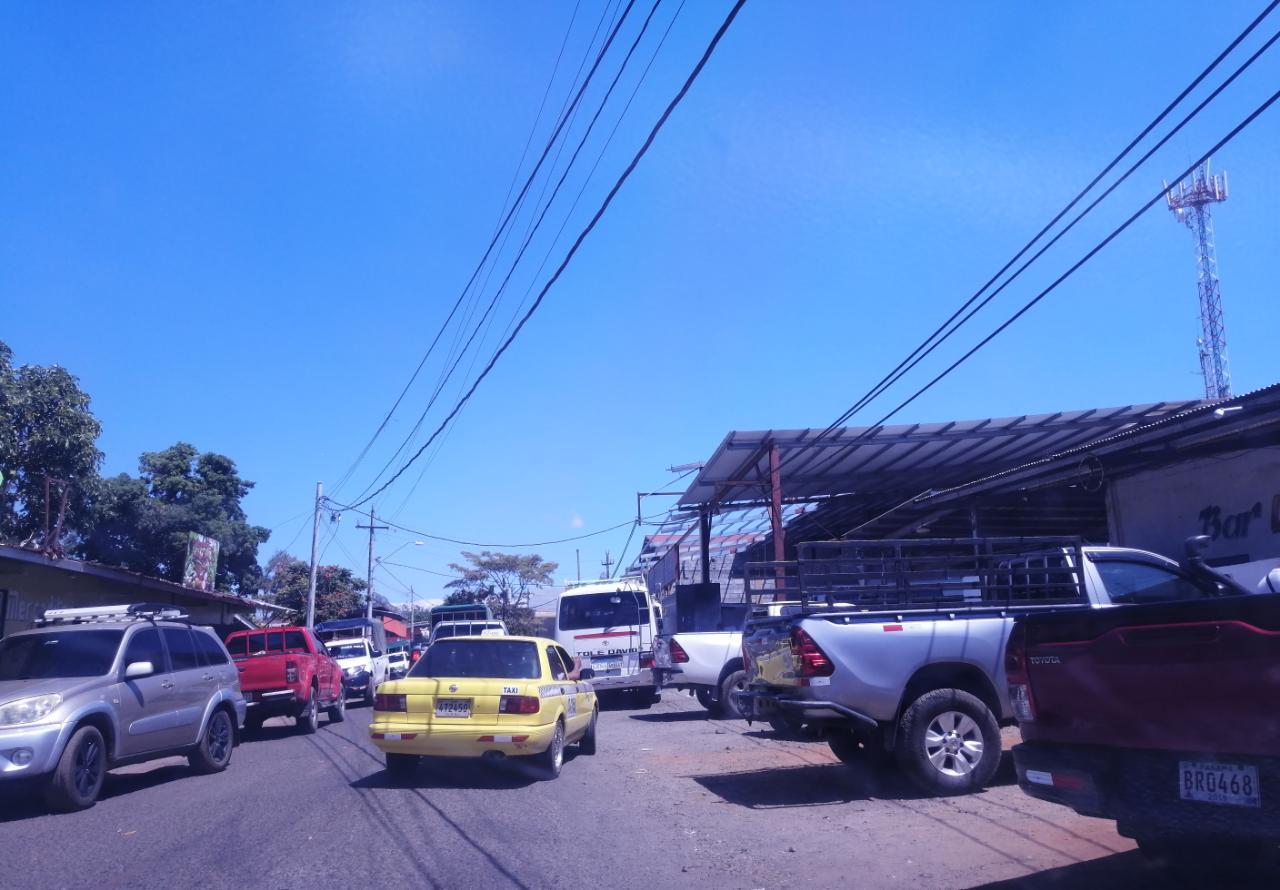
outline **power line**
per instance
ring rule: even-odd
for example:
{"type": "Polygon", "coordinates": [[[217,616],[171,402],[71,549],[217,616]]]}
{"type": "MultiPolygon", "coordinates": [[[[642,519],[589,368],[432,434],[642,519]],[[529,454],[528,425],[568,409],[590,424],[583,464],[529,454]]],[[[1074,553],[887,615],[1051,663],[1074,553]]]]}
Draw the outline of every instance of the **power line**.
{"type": "Polygon", "coordinates": [[[579,235],[561,263],[509,336],[505,340],[467,391],[428,439],[409,460],[389,479],[374,491],[356,502],[355,507],[364,504],[393,484],[431,444],[468,401],[543,302],[547,294],[563,273],[585,240],[601,219],[622,187],[643,158],[670,116],[687,94],[746,1],[737,0],[706,48],[698,62],[675,97],[671,101],[632,160],[616,182],[588,224],[579,235]]]}
{"type": "MultiPolygon", "coordinates": [[[[1157,193],[1061,275],[963,355],[935,377],[874,424],[872,429],[880,426],[952,372],[1041,301],[1160,200],[1166,196],[1166,189],[1162,187],[1157,193]]],[[[1171,181],[1180,181],[1230,142],[1280,98],[1280,89],[1274,93],[1213,146],[1171,181]]]]}
{"type": "Polygon", "coordinates": [[[444,388],[468,353],[476,339],[485,328],[485,324],[503,297],[510,281],[536,235],[602,114],[618,83],[625,72],[637,47],[645,35],[652,19],[663,0],[656,0],[598,106],[569,161],[537,218],[531,224],[522,243],[507,272],[464,345],[433,392],[422,412],[402,444],[375,477],[375,481],[388,470],[416,435],[444,388]]]}
{"type": "Polygon", "coordinates": [[[378,565],[392,565],[401,568],[409,569],[447,578],[454,579],[463,577],[463,576],[455,574],[441,572],[421,567],[400,563],[384,561],[380,561],[378,565]]]}
{"type": "Polygon", "coordinates": [[[996,273],[892,370],[847,410],[803,447],[788,455],[783,465],[792,461],[825,438],[900,379],[986,305],[1079,221],[1187,123],[1274,43],[1274,37],[1241,66],[1212,94],[1177,125],[1164,139],[1148,152],[1099,198],[1092,203],[1062,231],[962,320],[948,331],[947,329],[1069,212],[1198,86],[1202,83],[1241,42],[1280,4],[1280,0],[1273,1],[1238,35],[1060,211],[1047,223],[996,273]]]}
{"type": "MultiPolygon", "coordinates": [[[[377,438],[415,380],[457,312],[499,240],[500,233],[507,228],[524,199],[542,166],[565,126],[568,117],[562,117],[545,146],[538,160],[492,238],[442,326],[435,336],[426,353],[388,414],[380,425],[373,438],[377,438]]],[[[635,1],[628,0],[626,8],[607,38],[582,84],[572,101],[571,108],[576,108],[618,32],[624,23],[635,1]]]]}

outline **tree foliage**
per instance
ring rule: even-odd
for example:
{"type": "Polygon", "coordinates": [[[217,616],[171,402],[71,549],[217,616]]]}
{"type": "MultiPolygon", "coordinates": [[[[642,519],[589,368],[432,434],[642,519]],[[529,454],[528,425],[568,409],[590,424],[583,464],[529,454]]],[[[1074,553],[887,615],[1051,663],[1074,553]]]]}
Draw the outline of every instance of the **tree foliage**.
{"type": "Polygon", "coordinates": [[[212,537],[221,544],[215,585],[219,590],[254,593],[263,577],[257,562],[257,548],[268,539],[269,529],[248,524],[241,502],[255,484],[241,478],[232,459],[212,452],[200,453],[191,444],[180,442],[162,451],[144,453],[140,458],[138,478],[123,474],[104,480],[93,506],[89,532],[76,549],[85,558],[177,582],[182,580],[188,531],[212,537]]]}
{"type": "Polygon", "coordinates": [[[543,560],[538,554],[521,555],[487,551],[476,553],[463,551],[462,555],[468,564],[449,564],[460,577],[445,584],[452,590],[445,603],[487,603],[498,618],[502,619],[512,634],[531,633],[534,628],[533,610],[528,606],[531,591],[551,584],[559,564],[543,560]]]}
{"type": "MultiPolygon", "coordinates": [[[[45,520],[45,477],[68,482],[64,528],[72,538],[86,526],[98,479],[97,472],[103,456],[95,444],[102,428],[90,409],[90,400],[73,374],[58,366],[22,365],[14,369],[11,349],[0,341],[0,471],[5,475],[0,490],[0,535],[11,540],[26,540],[43,529],[45,520]]],[[[50,491],[49,522],[53,527],[62,506],[62,482],[54,482],[50,491]]]]}
{"type": "MultiPolygon", "coordinates": [[[[320,565],[317,570],[316,607],[315,618],[317,622],[360,615],[364,613],[366,583],[347,568],[333,565],[320,565]]],[[[279,551],[268,561],[263,595],[270,601],[293,610],[295,621],[305,621],[310,578],[310,564],[291,556],[283,551],[279,551]]]]}

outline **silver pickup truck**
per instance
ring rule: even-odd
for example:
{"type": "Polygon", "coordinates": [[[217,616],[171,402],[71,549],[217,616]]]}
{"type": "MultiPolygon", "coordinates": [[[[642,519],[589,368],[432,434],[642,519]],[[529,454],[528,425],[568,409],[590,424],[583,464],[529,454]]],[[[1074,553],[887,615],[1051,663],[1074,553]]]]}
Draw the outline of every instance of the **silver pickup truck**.
{"type": "MultiPolygon", "coordinates": [[[[982,539],[825,542],[799,545],[798,570],[801,608],[793,615],[749,619],[742,637],[747,688],[736,696],[746,719],[809,725],[823,730],[834,753],[845,762],[895,760],[916,785],[933,794],[961,794],[982,788],[992,780],[1001,758],[1000,725],[1012,721],[1005,672],[1005,647],[1014,618],[1029,611],[1098,607],[1134,602],[1167,601],[1218,595],[1233,583],[1192,560],[1183,566],[1155,554],[1133,549],[1085,546],[1071,539],[982,539]]],[[[793,600],[796,590],[758,594],[793,600]]]]}

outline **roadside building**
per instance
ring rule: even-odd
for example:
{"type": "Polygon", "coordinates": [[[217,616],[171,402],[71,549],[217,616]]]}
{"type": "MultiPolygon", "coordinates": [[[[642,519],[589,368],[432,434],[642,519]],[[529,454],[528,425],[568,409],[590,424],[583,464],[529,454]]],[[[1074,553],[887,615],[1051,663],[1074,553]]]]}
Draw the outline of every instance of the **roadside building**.
{"type": "Polygon", "coordinates": [[[221,635],[246,625],[254,626],[252,616],[274,614],[280,607],[226,593],[200,591],[167,581],[151,578],[121,569],[68,558],[52,559],[40,553],[0,544],[0,637],[29,628],[47,609],[126,604],[139,602],[158,603],[177,606],[189,615],[193,622],[214,627],[221,635]]]}
{"type": "Polygon", "coordinates": [[[1069,535],[1091,542],[1143,548],[1181,559],[1186,538],[1203,534],[1210,538],[1206,559],[1251,586],[1280,561],[1280,388],[1280,384],[1218,402],[1184,401],[995,419],[832,430],[776,430],[729,433],[679,500],[678,515],[698,518],[709,544],[723,524],[745,511],[767,511],[768,530],[737,553],[732,573],[741,578],[748,565],[793,560],[797,542],[842,538],[874,538],[1069,535]]]}

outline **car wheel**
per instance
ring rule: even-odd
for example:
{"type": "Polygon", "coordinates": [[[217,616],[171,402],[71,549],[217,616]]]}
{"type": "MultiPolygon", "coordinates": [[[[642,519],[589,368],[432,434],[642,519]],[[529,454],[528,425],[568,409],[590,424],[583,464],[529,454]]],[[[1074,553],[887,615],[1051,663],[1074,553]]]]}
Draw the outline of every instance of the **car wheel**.
{"type": "Polygon", "coordinates": [[[629,696],[633,709],[646,710],[651,708],[654,702],[652,689],[648,687],[632,690],[629,696]]]}
{"type": "Polygon", "coordinates": [[[191,767],[199,773],[215,773],[226,769],[231,759],[234,742],[234,733],[231,719],[227,711],[220,707],[212,713],[205,731],[196,748],[188,757],[191,767]]]}
{"type": "Polygon", "coordinates": [[[405,784],[413,778],[421,759],[419,755],[394,753],[387,753],[385,757],[386,761],[386,773],[393,784],[405,784]]]}
{"type": "Polygon", "coordinates": [[[586,755],[595,755],[597,750],[597,736],[598,708],[594,708],[592,714],[589,725],[585,733],[580,740],[578,749],[581,754],[586,755]]]}
{"type": "Polygon", "coordinates": [[[535,761],[543,775],[544,779],[554,779],[559,776],[562,768],[565,743],[565,730],[563,722],[557,720],[552,738],[546,750],[541,755],[535,755],[535,761]]]}
{"type": "Polygon", "coordinates": [[[885,766],[890,763],[890,755],[877,740],[865,737],[848,730],[836,729],[830,731],[826,737],[828,745],[832,752],[841,762],[846,764],[876,767],[885,766]]]}
{"type": "Polygon", "coordinates": [[[308,735],[317,732],[319,724],[319,689],[312,685],[309,700],[305,703],[301,712],[296,719],[296,728],[300,734],[308,735]]]}
{"type": "Polygon", "coordinates": [[[723,710],[722,706],[713,689],[705,687],[699,687],[695,689],[695,696],[700,705],[701,705],[712,714],[718,716],[723,710]]]}
{"type": "Polygon", "coordinates": [[[721,684],[719,698],[723,714],[726,718],[735,719],[743,716],[740,706],[735,696],[736,692],[745,691],[747,676],[745,670],[736,670],[727,675],[721,684]]]}
{"type": "Polygon", "coordinates": [[[105,778],[106,766],[106,751],[104,739],[99,730],[92,726],[83,726],[74,733],[63,752],[53,773],[49,778],[45,794],[46,802],[51,809],[60,812],[69,812],[86,809],[95,804],[105,778]]]}
{"type": "Polygon", "coordinates": [[[329,723],[340,723],[345,721],[345,712],[346,708],[345,693],[345,688],[340,688],[338,695],[333,704],[327,708],[327,714],[329,723]]]}
{"type": "Polygon", "coordinates": [[[967,692],[953,689],[940,689],[924,694],[909,706],[902,718],[897,749],[899,762],[910,779],[923,790],[931,794],[948,795],[968,793],[985,787],[995,775],[1001,758],[1001,743],[999,727],[995,717],[981,700],[967,692]]]}

